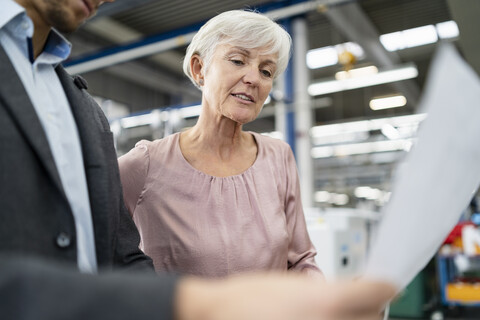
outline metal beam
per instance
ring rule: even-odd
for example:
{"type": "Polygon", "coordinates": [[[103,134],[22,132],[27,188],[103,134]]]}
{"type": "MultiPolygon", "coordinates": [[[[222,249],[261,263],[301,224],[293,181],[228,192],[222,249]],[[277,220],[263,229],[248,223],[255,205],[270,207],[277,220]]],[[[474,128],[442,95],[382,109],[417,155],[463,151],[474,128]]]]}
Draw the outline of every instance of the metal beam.
{"type": "Polygon", "coordinates": [[[96,16],[90,18],[93,20],[99,17],[109,16],[130,10],[137,7],[147,4],[154,1],[154,0],[119,0],[112,3],[108,3],[101,6],[98,10],[96,16]]]}
{"type": "MultiPolygon", "coordinates": [[[[132,62],[107,68],[104,71],[108,73],[130,81],[134,81],[148,88],[171,95],[185,96],[187,101],[198,101],[201,97],[200,91],[188,83],[186,77],[184,81],[175,79],[169,74],[150,68],[139,62],[133,61],[132,62]]],[[[76,38],[75,43],[85,48],[92,47],[92,44],[76,38]]]]}
{"type": "MultiPolygon", "coordinates": [[[[143,38],[145,35],[109,17],[104,17],[90,22],[83,27],[83,29],[100,37],[108,40],[116,44],[126,43],[136,41],[143,38]]],[[[172,71],[181,76],[183,75],[182,60],[183,62],[183,55],[173,50],[170,50],[149,56],[148,60],[170,71],[172,71]]]]}

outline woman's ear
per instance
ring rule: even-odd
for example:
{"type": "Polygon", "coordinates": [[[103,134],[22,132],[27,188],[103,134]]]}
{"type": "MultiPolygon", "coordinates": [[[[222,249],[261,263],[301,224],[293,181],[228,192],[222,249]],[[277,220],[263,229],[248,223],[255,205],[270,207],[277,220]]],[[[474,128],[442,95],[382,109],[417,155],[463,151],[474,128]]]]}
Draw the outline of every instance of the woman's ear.
{"type": "Polygon", "coordinates": [[[203,85],[203,61],[201,57],[197,54],[193,54],[190,60],[190,68],[192,75],[192,76],[195,81],[199,86],[203,85]]]}

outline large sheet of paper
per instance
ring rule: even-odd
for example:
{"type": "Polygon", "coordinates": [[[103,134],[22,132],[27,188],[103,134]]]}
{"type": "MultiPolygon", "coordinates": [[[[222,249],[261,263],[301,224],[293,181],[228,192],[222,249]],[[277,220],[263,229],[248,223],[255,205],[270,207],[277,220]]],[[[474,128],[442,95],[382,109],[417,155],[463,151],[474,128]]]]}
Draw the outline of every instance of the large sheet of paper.
{"type": "Polygon", "coordinates": [[[480,81],[478,76],[451,45],[443,44],[438,49],[430,69],[419,111],[427,113],[427,117],[419,128],[417,142],[401,165],[394,178],[391,200],[384,210],[384,216],[378,230],[376,239],[370,251],[366,266],[365,277],[390,281],[403,289],[427,263],[436,252],[469,203],[480,182],[480,81]]]}

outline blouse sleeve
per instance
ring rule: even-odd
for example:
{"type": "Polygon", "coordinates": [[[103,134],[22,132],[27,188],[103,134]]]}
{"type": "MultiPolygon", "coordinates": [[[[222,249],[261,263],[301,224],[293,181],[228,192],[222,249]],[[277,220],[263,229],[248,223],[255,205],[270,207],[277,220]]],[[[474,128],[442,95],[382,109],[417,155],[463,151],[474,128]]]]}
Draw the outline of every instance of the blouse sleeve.
{"type": "Polygon", "coordinates": [[[124,200],[127,208],[131,216],[133,216],[135,208],[141,197],[144,187],[149,168],[149,163],[150,161],[147,146],[138,141],[135,147],[126,154],[122,156],[118,159],[120,172],[121,181],[123,189],[124,200]]]}
{"type": "Polygon", "coordinates": [[[286,186],[285,209],[287,225],[287,231],[289,236],[288,267],[289,270],[302,271],[310,274],[321,275],[321,272],[315,262],[314,258],[316,251],[309,237],[307,230],[301,199],[299,180],[295,160],[291,149],[287,148],[286,157],[286,186]]]}

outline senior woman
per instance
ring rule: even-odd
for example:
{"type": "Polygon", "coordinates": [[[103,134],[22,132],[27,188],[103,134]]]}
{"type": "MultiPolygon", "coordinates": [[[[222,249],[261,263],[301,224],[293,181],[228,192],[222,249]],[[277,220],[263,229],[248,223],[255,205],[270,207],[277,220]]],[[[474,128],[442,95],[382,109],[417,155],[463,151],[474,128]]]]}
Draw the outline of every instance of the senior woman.
{"type": "Polygon", "coordinates": [[[202,112],[195,126],[183,132],[174,134],[153,142],[141,141],[128,153],[119,159],[125,202],[141,234],[141,248],[153,259],[156,271],[171,271],[209,277],[217,277],[240,272],[258,270],[295,270],[321,275],[314,261],[316,252],[308,236],[300,196],[299,184],[294,157],[289,146],[284,142],[255,133],[242,131],[242,126],[257,117],[272,87],[274,78],[284,71],[288,63],[291,41],[287,32],[266,16],[254,12],[235,10],[222,13],[208,21],[198,32],[187,49],[183,67],[187,76],[202,92],[202,112]]]}

